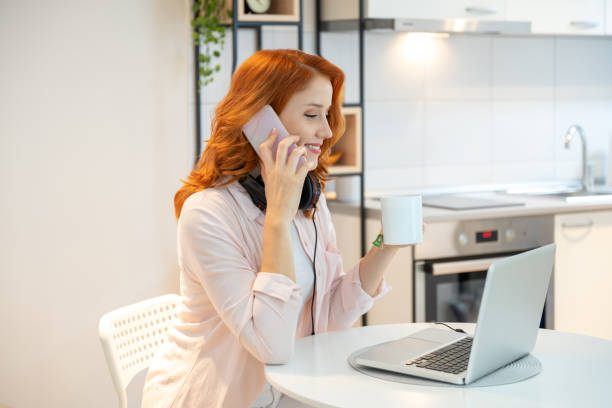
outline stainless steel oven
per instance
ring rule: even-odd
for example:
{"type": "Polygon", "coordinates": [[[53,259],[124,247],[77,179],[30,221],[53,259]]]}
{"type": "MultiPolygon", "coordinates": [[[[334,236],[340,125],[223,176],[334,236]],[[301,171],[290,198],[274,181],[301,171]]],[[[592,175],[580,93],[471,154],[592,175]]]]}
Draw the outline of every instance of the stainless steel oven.
{"type": "MultiPolygon", "coordinates": [[[[463,322],[476,322],[488,266],[497,259],[512,255],[553,242],[554,236],[554,221],[551,215],[540,216],[518,217],[479,220],[432,222],[426,226],[423,243],[414,247],[414,322],[440,321],[463,322]]],[[[540,327],[552,328],[553,320],[553,285],[551,280],[540,327]]]]}

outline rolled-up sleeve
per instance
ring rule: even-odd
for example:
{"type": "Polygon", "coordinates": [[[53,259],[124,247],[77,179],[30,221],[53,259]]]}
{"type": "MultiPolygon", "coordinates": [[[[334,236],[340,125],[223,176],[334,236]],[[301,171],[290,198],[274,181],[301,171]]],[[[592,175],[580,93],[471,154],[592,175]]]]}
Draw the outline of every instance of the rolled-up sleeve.
{"type": "Polygon", "coordinates": [[[245,348],[257,359],[266,364],[284,364],[292,357],[299,310],[302,300],[299,286],[286,276],[274,273],[259,272],[248,259],[239,223],[224,206],[213,202],[210,207],[184,210],[179,220],[178,231],[179,259],[183,267],[195,279],[199,280],[212,304],[224,323],[245,348]]]}
{"type": "Polygon", "coordinates": [[[371,296],[363,290],[359,273],[359,262],[347,272],[341,272],[339,277],[333,282],[333,286],[330,295],[330,307],[329,330],[337,330],[350,327],[357,318],[371,309],[375,301],[390,291],[391,287],[382,278],[375,293],[371,296]]]}
{"type": "Polygon", "coordinates": [[[359,262],[346,272],[343,270],[341,256],[336,244],[336,234],[328,208],[325,204],[322,208],[321,217],[322,226],[326,231],[327,246],[325,252],[328,272],[334,276],[328,296],[329,311],[328,330],[336,330],[348,328],[362,315],[371,309],[375,301],[392,289],[383,278],[373,296],[371,296],[363,290],[359,273],[359,262]]]}

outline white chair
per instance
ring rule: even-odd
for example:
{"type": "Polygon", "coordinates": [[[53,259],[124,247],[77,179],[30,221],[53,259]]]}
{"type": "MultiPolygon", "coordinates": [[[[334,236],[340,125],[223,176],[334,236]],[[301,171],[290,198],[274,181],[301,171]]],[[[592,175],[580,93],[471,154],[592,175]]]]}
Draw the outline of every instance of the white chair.
{"type": "Polygon", "coordinates": [[[100,318],[99,325],[99,335],[116,391],[119,396],[119,408],[127,408],[127,399],[126,388],[137,373],[148,366],[158,347],[166,341],[166,333],[172,321],[176,316],[180,301],[180,295],[170,294],[132,304],[107,313],[100,318]]]}

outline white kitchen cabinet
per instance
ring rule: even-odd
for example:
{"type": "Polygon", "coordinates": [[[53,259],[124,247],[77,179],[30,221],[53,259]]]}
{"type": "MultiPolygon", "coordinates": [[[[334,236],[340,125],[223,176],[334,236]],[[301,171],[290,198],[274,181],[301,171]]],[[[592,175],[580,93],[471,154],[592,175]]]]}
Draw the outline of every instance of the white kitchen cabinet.
{"type": "Polygon", "coordinates": [[[440,11],[439,18],[443,18],[482,19],[502,21],[506,19],[505,12],[505,8],[506,0],[441,0],[440,11]]]}
{"type": "Polygon", "coordinates": [[[558,330],[612,339],[612,211],[563,214],[555,216],[555,240],[557,247],[554,271],[554,328],[558,330]]]}
{"type": "MultiPolygon", "coordinates": [[[[426,1],[418,0],[371,0],[365,2],[365,18],[404,18],[437,19],[464,18],[505,20],[505,0],[430,0],[426,1]]],[[[323,21],[347,19],[357,19],[359,15],[358,0],[328,0],[322,2],[322,9],[321,13],[323,21]]]]}
{"type": "Polygon", "coordinates": [[[506,19],[516,21],[532,21],[532,33],[543,34],[557,34],[590,35],[604,34],[604,13],[606,0],[508,0],[506,4],[506,19]]]}

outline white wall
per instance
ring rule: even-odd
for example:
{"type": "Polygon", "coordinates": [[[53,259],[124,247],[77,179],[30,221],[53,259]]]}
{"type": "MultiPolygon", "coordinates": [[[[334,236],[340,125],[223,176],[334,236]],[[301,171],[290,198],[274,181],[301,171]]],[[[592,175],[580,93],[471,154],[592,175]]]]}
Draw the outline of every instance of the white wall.
{"type": "Polygon", "coordinates": [[[193,158],[193,125],[190,116],[192,51],[188,0],[36,1],[3,0],[0,4],[0,262],[0,406],[22,407],[112,407],[118,404],[97,336],[97,322],[102,314],[120,306],[178,289],[172,196],[191,167],[193,158]]]}

